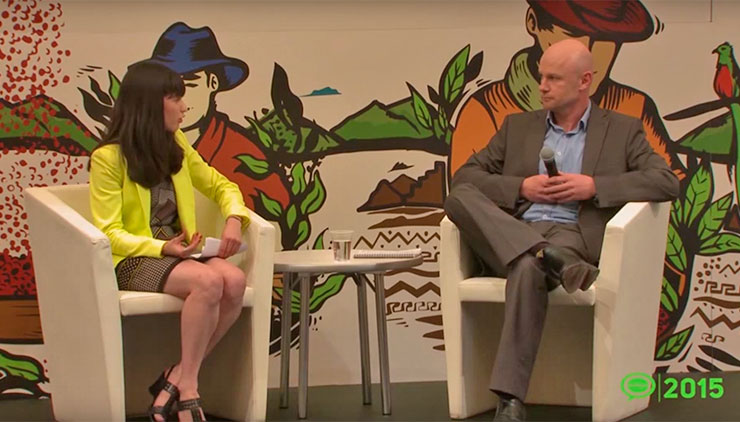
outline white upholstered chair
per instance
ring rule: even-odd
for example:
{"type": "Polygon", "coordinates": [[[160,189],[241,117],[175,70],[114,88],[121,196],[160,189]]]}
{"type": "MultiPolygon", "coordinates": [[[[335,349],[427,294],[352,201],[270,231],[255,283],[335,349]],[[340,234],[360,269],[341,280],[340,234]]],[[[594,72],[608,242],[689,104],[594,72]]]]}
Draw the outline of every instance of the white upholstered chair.
{"type": "MultiPolygon", "coordinates": [[[[92,225],[87,184],[25,189],[25,202],[30,228],[30,237],[49,374],[52,385],[52,403],[55,420],[93,420],[124,421],[126,414],[144,414],[151,401],[146,388],[166,366],[179,360],[179,314],[183,301],[167,294],[118,291],[108,237],[92,225]]],[[[274,227],[255,214],[251,214],[251,222],[244,236],[248,251],[229,259],[246,270],[248,286],[244,296],[244,309],[238,321],[205,361],[200,376],[200,391],[207,413],[235,420],[266,420],[266,407],[271,295],[273,275],[274,227]]],[[[217,205],[195,191],[198,230],[205,235],[219,237],[223,220],[217,205]]]]}
{"type": "MultiPolygon", "coordinates": [[[[591,406],[594,421],[613,421],[625,418],[647,407],[650,398],[628,400],[621,390],[621,379],[629,373],[641,371],[651,375],[655,367],[653,359],[670,203],[628,203],[607,223],[600,259],[600,275],[590,289],[569,295],[560,287],[549,293],[549,307],[542,339],[525,403],[591,406]]],[[[450,417],[461,419],[492,409],[496,404],[496,396],[488,389],[492,367],[501,333],[505,295],[505,279],[489,277],[470,278],[475,266],[472,252],[462,241],[457,227],[445,217],[441,223],[440,277],[450,417]]]]}

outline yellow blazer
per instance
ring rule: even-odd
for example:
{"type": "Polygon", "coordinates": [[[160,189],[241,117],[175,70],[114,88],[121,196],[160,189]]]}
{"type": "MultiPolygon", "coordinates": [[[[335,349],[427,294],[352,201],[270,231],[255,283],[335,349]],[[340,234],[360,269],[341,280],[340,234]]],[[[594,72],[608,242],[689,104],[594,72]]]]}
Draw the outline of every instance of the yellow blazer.
{"type": "MultiPolygon", "coordinates": [[[[128,178],[126,166],[118,144],[110,144],[95,150],[91,157],[90,178],[90,202],[93,220],[93,224],[110,238],[114,266],[126,257],[139,256],[162,257],[162,249],[166,241],[154,238],[150,229],[151,191],[128,178]]],[[[182,131],[178,130],[175,134],[176,141],[182,148],[184,152],[182,167],[179,172],[171,176],[176,199],[179,218],[182,229],[187,233],[188,239],[196,232],[196,223],[193,187],[218,204],[224,219],[233,214],[242,218],[242,229],[246,228],[249,223],[248,211],[238,186],[207,164],[189,143],[182,131]]]]}

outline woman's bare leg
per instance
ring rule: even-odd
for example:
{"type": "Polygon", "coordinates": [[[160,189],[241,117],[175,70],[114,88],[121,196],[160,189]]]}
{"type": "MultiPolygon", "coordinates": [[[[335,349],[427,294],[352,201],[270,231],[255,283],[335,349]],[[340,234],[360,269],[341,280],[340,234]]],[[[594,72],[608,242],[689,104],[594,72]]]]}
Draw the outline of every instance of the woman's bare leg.
{"type": "MultiPolygon", "coordinates": [[[[219,307],[223,294],[224,283],[223,276],[209,266],[193,260],[185,260],[178,264],[171,272],[164,287],[164,292],[181,298],[185,300],[181,313],[181,360],[167,379],[180,389],[180,401],[198,397],[198,374],[210,340],[218,323],[219,313],[219,307]]],[[[163,405],[167,400],[170,393],[162,392],[155,401],[154,405],[163,405]]]]}
{"type": "Polygon", "coordinates": [[[209,342],[206,351],[207,356],[238,318],[242,310],[244,292],[246,287],[246,277],[244,273],[240,268],[229,262],[220,258],[212,258],[205,263],[223,277],[223,294],[219,306],[219,316],[217,325],[209,342]]]}

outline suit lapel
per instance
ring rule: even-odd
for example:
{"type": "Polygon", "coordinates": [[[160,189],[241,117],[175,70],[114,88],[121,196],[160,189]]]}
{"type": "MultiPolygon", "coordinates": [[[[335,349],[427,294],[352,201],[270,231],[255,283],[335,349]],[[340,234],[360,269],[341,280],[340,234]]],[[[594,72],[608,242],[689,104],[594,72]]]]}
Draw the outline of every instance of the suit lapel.
{"type": "Polygon", "coordinates": [[[524,151],[523,156],[526,162],[525,166],[525,174],[531,175],[535,175],[539,173],[539,154],[544,144],[544,140],[547,128],[547,124],[546,120],[547,112],[542,109],[533,114],[534,121],[528,123],[531,126],[524,131],[526,137],[524,141],[524,151]]]}
{"type": "Polygon", "coordinates": [[[606,112],[592,103],[592,110],[589,119],[585,142],[582,165],[582,174],[590,176],[593,176],[596,165],[603,146],[608,125],[608,121],[606,117],[606,112]]]}

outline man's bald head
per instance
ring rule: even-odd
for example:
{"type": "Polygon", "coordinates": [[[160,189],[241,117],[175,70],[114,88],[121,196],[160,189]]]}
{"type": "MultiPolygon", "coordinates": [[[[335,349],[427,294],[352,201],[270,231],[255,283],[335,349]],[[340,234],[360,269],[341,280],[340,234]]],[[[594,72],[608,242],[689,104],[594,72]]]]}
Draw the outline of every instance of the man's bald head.
{"type": "Polygon", "coordinates": [[[565,71],[572,71],[579,75],[588,72],[593,72],[593,59],[591,53],[584,44],[574,39],[567,39],[554,43],[548,47],[542,56],[541,61],[552,61],[557,64],[565,71]]]}
{"type": "Polygon", "coordinates": [[[575,39],[566,39],[553,44],[545,51],[540,60],[539,69],[541,77],[540,86],[540,91],[543,107],[558,114],[567,114],[574,110],[584,110],[588,104],[590,87],[593,79],[593,61],[591,53],[585,45],[575,39]]]}

